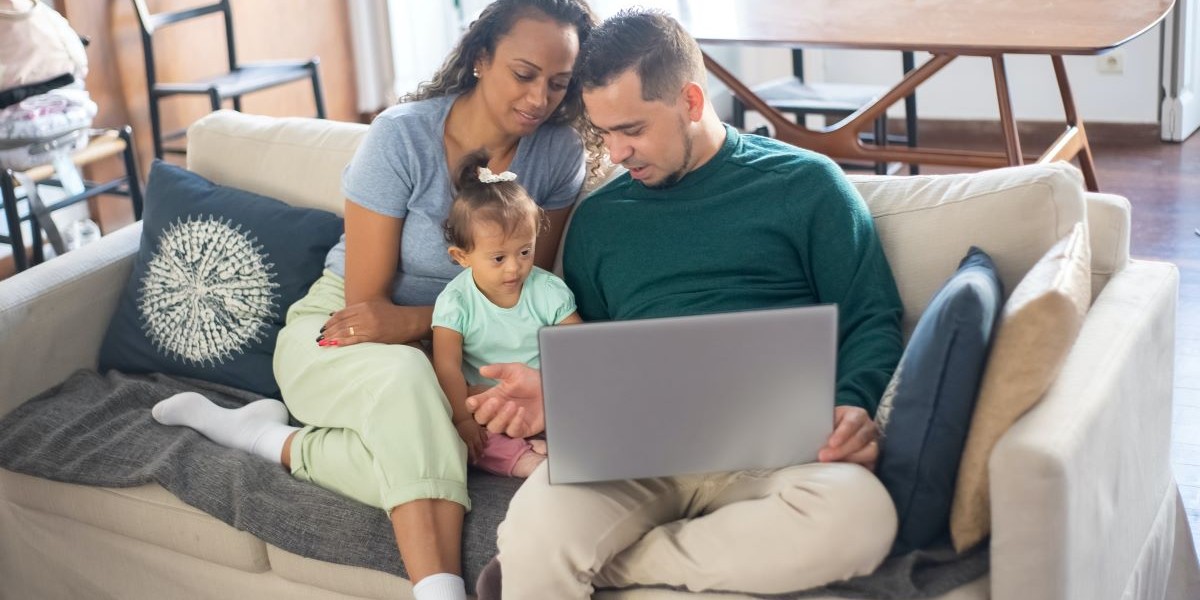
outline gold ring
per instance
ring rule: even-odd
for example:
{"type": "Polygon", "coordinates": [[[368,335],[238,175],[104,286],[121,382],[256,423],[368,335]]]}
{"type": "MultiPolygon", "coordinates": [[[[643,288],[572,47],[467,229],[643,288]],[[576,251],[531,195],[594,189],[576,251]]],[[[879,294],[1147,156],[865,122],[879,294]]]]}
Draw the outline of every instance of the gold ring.
{"type": "Polygon", "coordinates": [[[349,326],[349,334],[350,336],[354,336],[355,335],[354,328],[352,325],[350,328],[349,326]]]}

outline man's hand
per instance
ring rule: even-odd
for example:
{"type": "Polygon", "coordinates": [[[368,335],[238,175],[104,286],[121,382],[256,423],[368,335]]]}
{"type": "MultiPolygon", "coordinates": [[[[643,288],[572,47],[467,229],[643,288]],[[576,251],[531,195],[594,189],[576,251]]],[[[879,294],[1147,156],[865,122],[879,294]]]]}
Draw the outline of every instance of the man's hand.
{"type": "Polygon", "coordinates": [[[499,381],[498,385],[465,399],[467,410],[473,413],[475,421],[485,426],[490,433],[502,433],[514,438],[525,438],[542,432],[545,428],[540,372],[519,362],[483,366],[479,371],[482,376],[499,381]]]}
{"type": "Polygon", "coordinates": [[[818,458],[821,462],[847,462],[859,464],[873,471],[879,454],[878,444],[876,440],[878,432],[876,425],[864,408],[852,406],[836,406],[834,429],[825,446],[819,451],[818,458]]]}
{"type": "Polygon", "coordinates": [[[472,419],[464,419],[454,424],[459,435],[466,445],[470,464],[476,463],[483,453],[483,446],[487,435],[484,429],[472,419]]]}

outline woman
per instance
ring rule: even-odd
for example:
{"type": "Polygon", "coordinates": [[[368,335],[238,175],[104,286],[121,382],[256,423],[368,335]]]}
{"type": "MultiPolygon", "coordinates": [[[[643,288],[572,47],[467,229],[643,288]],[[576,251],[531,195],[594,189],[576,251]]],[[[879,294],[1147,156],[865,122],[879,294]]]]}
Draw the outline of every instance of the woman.
{"type": "Polygon", "coordinates": [[[304,298],[291,307],[277,344],[274,370],[289,411],[306,427],[296,430],[280,423],[280,412],[258,404],[229,412],[194,394],[168,399],[154,413],[162,421],[192,426],[212,439],[279,460],[293,475],[388,511],[416,598],[465,598],[460,556],[462,521],[469,504],[466,488],[466,450],[451,420],[451,411],[425,353],[409,345],[430,337],[432,304],[440,290],[462,269],[448,259],[441,228],[451,202],[450,172],[469,151],[487,149],[492,172],[514,171],[546,214],[549,225],[537,240],[535,263],[550,270],[570,207],[578,195],[586,172],[579,132],[584,130],[579,84],[571,77],[579,48],[596,21],[585,0],[499,0],[484,9],[434,78],[376,119],[343,176],[346,234],[327,256],[327,271],[304,298]]]}

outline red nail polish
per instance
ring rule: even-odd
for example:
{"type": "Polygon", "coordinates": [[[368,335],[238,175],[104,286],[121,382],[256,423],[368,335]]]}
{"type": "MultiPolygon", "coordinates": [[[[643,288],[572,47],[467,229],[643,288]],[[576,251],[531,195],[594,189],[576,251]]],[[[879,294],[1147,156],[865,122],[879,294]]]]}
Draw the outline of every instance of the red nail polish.
{"type": "Polygon", "coordinates": [[[338,346],[339,342],[336,340],[327,340],[329,346],[338,346]]]}

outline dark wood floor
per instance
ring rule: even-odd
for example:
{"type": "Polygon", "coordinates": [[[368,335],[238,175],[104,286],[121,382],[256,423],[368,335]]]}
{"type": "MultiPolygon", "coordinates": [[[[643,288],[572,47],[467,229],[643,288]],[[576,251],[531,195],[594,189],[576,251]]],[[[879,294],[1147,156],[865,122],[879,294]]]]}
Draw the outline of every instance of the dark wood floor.
{"type": "MultiPolygon", "coordinates": [[[[1130,200],[1132,207],[1131,255],[1136,258],[1168,261],[1179,266],[1181,279],[1176,332],[1174,416],[1172,462],[1196,543],[1200,548],[1200,236],[1196,232],[1200,227],[1200,133],[1194,134],[1182,144],[1160,142],[1157,126],[1093,125],[1088,128],[1101,191],[1122,195],[1130,200]]],[[[956,147],[1001,150],[997,129],[986,126],[934,122],[922,130],[922,143],[944,143],[956,147]],[[972,139],[977,142],[967,146],[946,140],[972,139]]],[[[1056,133],[1053,128],[1037,125],[1021,127],[1021,137],[1025,154],[1035,154],[1046,146],[1056,133]]],[[[951,172],[944,168],[924,168],[923,172],[951,172]]]]}

